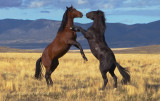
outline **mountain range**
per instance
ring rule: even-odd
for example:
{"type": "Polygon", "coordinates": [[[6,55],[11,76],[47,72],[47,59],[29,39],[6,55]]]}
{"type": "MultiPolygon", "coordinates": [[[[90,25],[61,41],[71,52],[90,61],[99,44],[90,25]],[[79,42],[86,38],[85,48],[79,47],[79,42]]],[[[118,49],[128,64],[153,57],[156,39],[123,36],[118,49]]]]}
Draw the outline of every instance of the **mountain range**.
{"type": "MultiPolygon", "coordinates": [[[[4,20],[0,20],[0,46],[5,46],[13,48],[28,49],[42,49],[46,47],[55,37],[59,28],[61,21],[49,20],[45,19],[31,20],[27,20],[7,19],[2,19],[4,20]]],[[[107,29],[106,27],[105,37],[106,41],[111,48],[117,48],[132,47],[143,46],[160,44],[160,21],[156,21],[154,22],[143,24],[139,24],[129,25],[118,23],[106,23],[107,29]]],[[[86,39],[85,39],[81,33],[77,33],[77,41],[81,44],[84,49],[89,49],[89,47],[86,39]]],[[[74,24],[80,26],[85,29],[89,28],[92,24],[93,23],[82,24],[78,23],[74,24]]]]}

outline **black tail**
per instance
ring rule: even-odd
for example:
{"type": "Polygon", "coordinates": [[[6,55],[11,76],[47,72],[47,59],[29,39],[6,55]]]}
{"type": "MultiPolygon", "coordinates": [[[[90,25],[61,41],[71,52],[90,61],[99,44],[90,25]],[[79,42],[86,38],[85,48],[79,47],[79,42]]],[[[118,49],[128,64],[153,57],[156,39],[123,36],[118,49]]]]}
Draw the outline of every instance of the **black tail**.
{"type": "Polygon", "coordinates": [[[41,57],[37,60],[36,64],[35,77],[37,79],[41,79],[42,77],[42,72],[41,61],[41,57]]]}
{"type": "Polygon", "coordinates": [[[129,71],[121,66],[120,64],[116,62],[116,66],[117,66],[119,71],[123,78],[121,82],[124,84],[128,84],[126,83],[130,82],[130,78],[129,71]]]}

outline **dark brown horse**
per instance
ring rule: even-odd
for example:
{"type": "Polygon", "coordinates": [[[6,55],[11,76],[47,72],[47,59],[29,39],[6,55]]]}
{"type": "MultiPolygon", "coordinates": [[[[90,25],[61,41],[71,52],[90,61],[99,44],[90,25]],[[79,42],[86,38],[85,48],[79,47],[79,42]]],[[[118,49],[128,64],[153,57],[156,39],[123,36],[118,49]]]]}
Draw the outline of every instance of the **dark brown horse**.
{"type": "Polygon", "coordinates": [[[91,51],[95,57],[99,60],[100,64],[100,71],[102,75],[102,77],[104,81],[103,88],[102,86],[101,90],[104,90],[108,81],[106,73],[109,72],[113,78],[115,82],[114,87],[117,88],[117,77],[114,72],[114,71],[117,65],[119,71],[123,78],[122,81],[123,84],[125,84],[130,81],[130,76],[127,69],[122,67],[116,60],[115,56],[111,49],[108,46],[105,40],[105,38],[104,36],[106,28],[105,19],[104,13],[102,11],[98,10],[99,11],[93,11],[86,14],[86,17],[92,20],[93,20],[93,25],[91,27],[86,30],[78,26],[75,26],[71,28],[72,30],[80,32],[78,31],[80,31],[88,41],[91,51]]]}
{"type": "Polygon", "coordinates": [[[80,51],[80,52],[85,61],[87,61],[87,59],[80,44],[76,41],[76,32],[73,31],[69,28],[72,27],[74,25],[73,20],[75,18],[79,17],[81,18],[83,16],[81,12],[77,11],[76,9],[71,6],[71,7],[68,8],[68,6],[63,16],[63,19],[61,25],[55,38],[45,49],[41,57],[37,60],[36,65],[35,77],[38,79],[41,78],[42,73],[41,72],[41,61],[44,66],[45,66],[46,70],[45,76],[48,87],[49,85],[53,85],[53,82],[51,78],[51,73],[55,70],[59,63],[58,59],[64,55],[70,49],[71,45],[73,45],[81,50],[80,51]]]}

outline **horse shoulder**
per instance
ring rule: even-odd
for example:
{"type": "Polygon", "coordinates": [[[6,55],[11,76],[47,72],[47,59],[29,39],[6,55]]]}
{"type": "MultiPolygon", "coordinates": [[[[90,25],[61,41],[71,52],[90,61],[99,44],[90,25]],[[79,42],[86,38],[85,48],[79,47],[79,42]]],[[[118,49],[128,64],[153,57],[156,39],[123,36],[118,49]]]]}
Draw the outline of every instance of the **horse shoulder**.
{"type": "Polygon", "coordinates": [[[65,32],[64,30],[64,34],[63,38],[60,38],[64,41],[67,42],[69,40],[76,40],[77,37],[76,32],[70,30],[66,30],[65,32]]]}

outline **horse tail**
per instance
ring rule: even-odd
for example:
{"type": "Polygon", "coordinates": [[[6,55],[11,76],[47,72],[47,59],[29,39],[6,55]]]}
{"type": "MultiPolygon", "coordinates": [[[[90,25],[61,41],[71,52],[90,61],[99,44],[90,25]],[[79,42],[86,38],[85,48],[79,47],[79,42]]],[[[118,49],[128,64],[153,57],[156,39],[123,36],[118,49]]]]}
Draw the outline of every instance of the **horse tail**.
{"type": "Polygon", "coordinates": [[[125,68],[123,68],[120,64],[116,62],[116,66],[117,66],[119,71],[123,78],[122,81],[121,79],[122,84],[128,84],[126,83],[130,82],[130,78],[129,71],[125,68]]]}
{"type": "Polygon", "coordinates": [[[37,79],[41,79],[42,77],[42,69],[41,60],[42,62],[41,57],[37,60],[36,64],[35,77],[37,79]]]}

